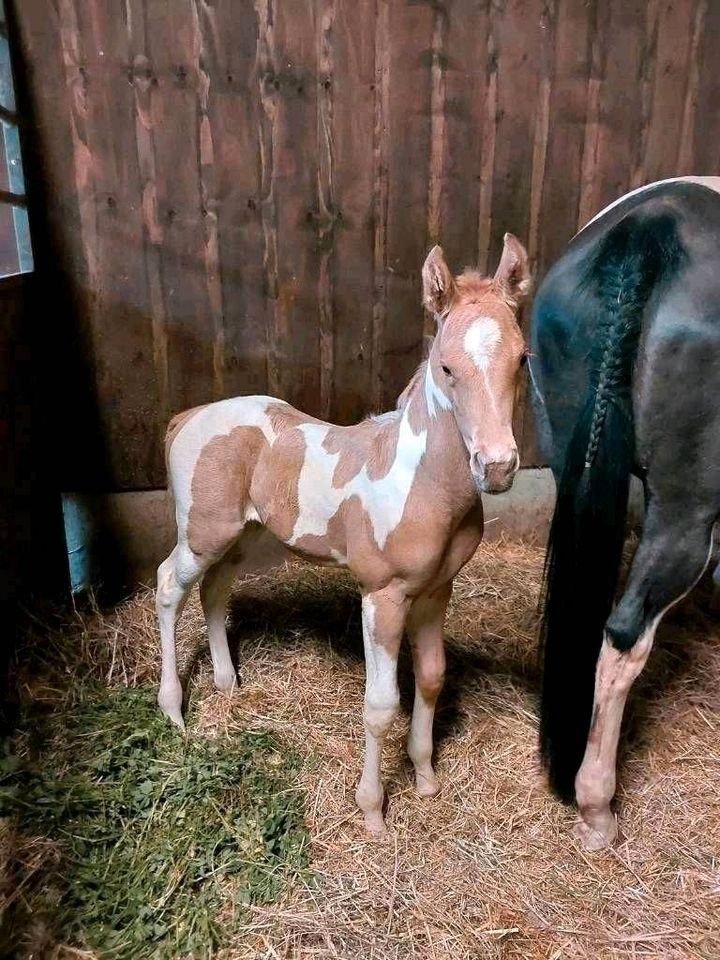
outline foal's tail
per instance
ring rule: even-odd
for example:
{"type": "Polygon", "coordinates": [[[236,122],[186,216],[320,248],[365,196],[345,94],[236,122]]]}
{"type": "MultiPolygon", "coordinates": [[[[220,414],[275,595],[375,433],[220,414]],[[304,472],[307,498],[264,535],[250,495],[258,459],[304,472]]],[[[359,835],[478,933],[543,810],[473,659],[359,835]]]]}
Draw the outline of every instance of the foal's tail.
{"type": "Polygon", "coordinates": [[[545,568],[543,620],[541,634],[544,661],[540,731],[541,751],[553,791],[566,802],[574,799],[574,779],[583,757],[591,720],[595,669],[617,584],[623,544],[630,476],[634,461],[635,442],[632,401],[633,368],[638,348],[643,310],[654,287],[674,273],[684,254],[674,217],[665,204],[630,213],[607,234],[587,268],[577,294],[595,325],[588,392],[567,449],[551,529],[545,568]]]}

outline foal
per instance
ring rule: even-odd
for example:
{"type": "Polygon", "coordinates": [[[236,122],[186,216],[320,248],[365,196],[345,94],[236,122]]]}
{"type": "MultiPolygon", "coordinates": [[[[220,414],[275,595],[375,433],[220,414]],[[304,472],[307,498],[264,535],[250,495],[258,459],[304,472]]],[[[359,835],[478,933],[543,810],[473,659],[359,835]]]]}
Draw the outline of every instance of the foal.
{"type": "Polygon", "coordinates": [[[226,602],[239,564],[261,524],[295,554],[312,561],[350,567],[360,583],[366,669],[364,766],[356,797],[370,832],[384,833],[380,749],[398,709],[397,658],[405,625],[412,641],[416,688],[408,751],[415,767],[417,791],[433,797],[440,788],[431,764],[433,714],[444,675],[443,624],[454,577],[475,551],[484,533],[480,492],[499,493],[510,488],[519,461],[511,424],[518,376],[525,349],[514,311],[530,284],[526,251],[515,237],[506,233],[500,264],[492,280],[470,270],[454,280],[437,245],[423,265],[423,301],[436,318],[437,332],[427,361],[418,369],[393,412],[346,427],[330,425],[302,413],[281,400],[258,396],[229,399],[182,413],[171,422],[166,440],[169,482],[175,499],[178,543],[158,569],[157,605],[162,647],[162,671],[158,705],[182,728],[182,689],[176,670],[175,627],[192,585],[199,582],[217,688],[230,693],[236,682],[225,630],[226,602]]]}

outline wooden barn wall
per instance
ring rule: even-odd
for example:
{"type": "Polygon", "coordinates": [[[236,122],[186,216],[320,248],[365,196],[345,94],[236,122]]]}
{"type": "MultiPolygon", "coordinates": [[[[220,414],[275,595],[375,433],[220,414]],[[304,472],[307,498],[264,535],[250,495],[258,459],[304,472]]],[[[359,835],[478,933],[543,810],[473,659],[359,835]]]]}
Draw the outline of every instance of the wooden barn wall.
{"type": "MultiPolygon", "coordinates": [[[[537,275],[542,274],[584,220],[629,188],[663,176],[720,171],[720,4],[705,0],[173,0],[15,0],[15,16],[41,162],[33,174],[43,180],[47,222],[77,313],[67,323],[67,348],[87,358],[84,389],[58,396],[73,435],[64,468],[66,486],[83,487],[104,463],[102,482],[108,489],[142,489],[165,484],[162,437],[169,416],[182,408],[246,391],[279,395],[314,414],[345,423],[393,402],[419,360],[424,319],[419,305],[421,264],[429,245],[440,240],[452,265],[494,269],[506,229],[526,241],[537,275]]],[[[525,463],[537,462],[530,420],[523,405],[517,416],[525,463]]]]}

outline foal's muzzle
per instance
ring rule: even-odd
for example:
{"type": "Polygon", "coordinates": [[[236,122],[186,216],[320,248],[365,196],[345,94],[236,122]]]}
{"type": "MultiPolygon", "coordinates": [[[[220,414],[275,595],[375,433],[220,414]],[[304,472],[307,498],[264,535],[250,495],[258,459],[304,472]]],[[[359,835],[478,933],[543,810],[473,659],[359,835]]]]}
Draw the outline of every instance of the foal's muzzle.
{"type": "Polygon", "coordinates": [[[519,465],[519,458],[516,448],[509,452],[508,458],[487,460],[478,453],[473,454],[471,461],[471,468],[477,487],[481,492],[489,494],[496,494],[505,492],[510,489],[519,465]]]}

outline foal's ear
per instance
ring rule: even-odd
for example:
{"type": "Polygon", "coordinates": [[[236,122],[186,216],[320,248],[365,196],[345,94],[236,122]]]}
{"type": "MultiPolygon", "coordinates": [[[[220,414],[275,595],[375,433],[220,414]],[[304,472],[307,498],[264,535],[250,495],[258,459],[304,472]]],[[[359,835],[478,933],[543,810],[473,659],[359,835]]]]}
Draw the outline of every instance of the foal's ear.
{"type": "Polygon", "coordinates": [[[511,299],[516,305],[530,292],[532,285],[527,252],[518,239],[512,233],[505,233],[503,251],[494,279],[501,284],[511,299]]]}
{"type": "Polygon", "coordinates": [[[436,244],[429,253],[422,268],[423,288],[423,303],[427,310],[436,315],[444,313],[453,298],[455,291],[455,285],[453,277],[444,259],[442,248],[436,244]]]}

